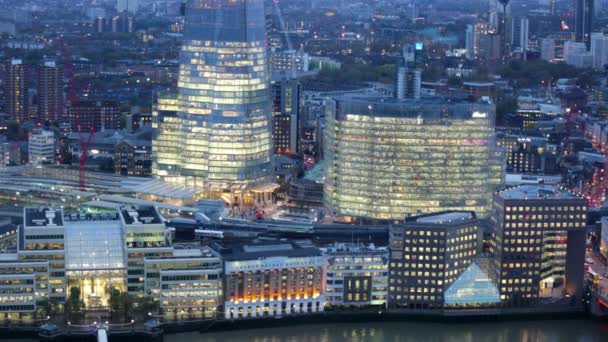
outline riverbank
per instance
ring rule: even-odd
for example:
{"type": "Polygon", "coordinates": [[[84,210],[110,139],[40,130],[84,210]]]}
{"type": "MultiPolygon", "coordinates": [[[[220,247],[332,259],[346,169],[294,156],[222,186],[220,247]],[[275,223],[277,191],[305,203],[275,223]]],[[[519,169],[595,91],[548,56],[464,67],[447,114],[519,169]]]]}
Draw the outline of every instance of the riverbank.
{"type": "MultiPolygon", "coordinates": [[[[163,335],[191,332],[212,333],[258,329],[268,329],[310,325],[352,323],[370,324],[388,322],[411,322],[453,324],[464,324],[490,322],[542,321],[561,320],[603,320],[589,315],[582,307],[565,309],[567,308],[536,308],[467,310],[455,311],[412,310],[388,311],[328,311],[320,313],[292,316],[277,318],[271,317],[231,320],[214,320],[166,323],[161,326],[161,333],[151,334],[140,328],[126,329],[119,331],[110,331],[111,341],[121,341],[135,338],[139,341],[163,341],[163,335]]],[[[29,328],[8,327],[0,327],[0,337],[5,338],[15,338],[36,339],[40,338],[38,329],[29,328]]],[[[95,341],[95,334],[93,330],[85,334],[77,334],[59,329],[58,333],[44,340],[63,341],[95,341]]]]}

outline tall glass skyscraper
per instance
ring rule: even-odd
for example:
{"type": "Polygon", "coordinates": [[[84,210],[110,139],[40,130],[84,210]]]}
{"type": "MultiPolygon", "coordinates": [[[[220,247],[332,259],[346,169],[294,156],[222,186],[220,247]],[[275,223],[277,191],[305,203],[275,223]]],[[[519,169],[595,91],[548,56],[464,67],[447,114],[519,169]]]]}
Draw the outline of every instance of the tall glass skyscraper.
{"type": "Polygon", "coordinates": [[[264,0],[190,0],[186,3],[184,42],[181,50],[178,89],[173,100],[165,98],[158,103],[155,113],[157,133],[154,145],[155,173],[168,181],[208,192],[211,197],[232,192],[237,194],[269,181],[272,170],[271,163],[272,144],[268,69],[266,60],[264,0]],[[176,119],[167,119],[173,110],[176,119]],[[172,108],[164,108],[164,104],[171,104],[172,108]],[[169,131],[179,129],[178,135],[169,131]],[[170,121],[169,127],[163,125],[170,121]]]}
{"type": "Polygon", "coordinates": [[[361,218],[377,220],[402,220],[407,216],[434,213],[447,210],[474,211],[482,219],[489,215],[493,190],[503,182],[504,175],[503,156],[495,149],[494,124],[495,106],[487,102],[470,102],[455,98],[451,99],[435,98],[420,100],[401,100],[390,98],[344,96],[335,99],[326,118],[324,151],[325,155],[325,174],[324,203],[332,215],[348,218],[361,218]]]}

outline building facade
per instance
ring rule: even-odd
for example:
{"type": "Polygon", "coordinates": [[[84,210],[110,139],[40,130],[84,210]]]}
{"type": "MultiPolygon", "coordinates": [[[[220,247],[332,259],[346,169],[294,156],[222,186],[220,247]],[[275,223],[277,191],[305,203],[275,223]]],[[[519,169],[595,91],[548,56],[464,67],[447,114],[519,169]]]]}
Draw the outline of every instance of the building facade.
{"type": "Polygon", "coordinates": [[[326,295],[326,302],[328,306],[386,306],[388,287],[388,252],[386,248],[353,244],[336,244],[322,249],[322,253],[327,258],[325,289],[326,295]]]}
{"type": "Polygon", "coordinates": [[[28,149],[29,163],[34,165],[45,164],[50,164],[55,162],[55,134],[53,131],[41,129],[35,129],[30,134],[28,140],[28,149]]]}
{"type": "Polygon", "coordinates": [[[38,109],[37,116],[38,122],[54,121],[62,119],[64,114],[63,87],[63,72],[61,67],[54,61],[45,61],[40,65],[38,67],[38,109]]]}
{"type": "Polygon", "coordinates": [[[497,192],[494,197],[492,253],[494,257],[495,278],[499,280],[501,299],[510,305],[521,305],[543,296],[549,296],[553,289],[562,287],[565,279],[565,292],[580,298],[582,294],[583,267],[585,248],[585,236],[587,201],[553,185],[541,185],[522,185],[497,192]]]}
{"type": "Polygon", "coordinates": [[[293,241],[279,241],[269,242],[265,241],[237,246],[220,250],[224,263],[224,314],[226,319],[234,319],[264,317],[277,317],[320,312],[324,310],[325,303],[324,278],[324,271],[325,261],[320,251],[308,243],[301,243],[293,241]]]}
{"type": "Polygon", "coordinates": [[[444,302],[444,292],[469,266],[477,254],[480,240],[480,224],[473,212],[444,212],[409,218],[403,225],[391,226],[389,234],[389,249],[390,247],[388,306],[392,308],[433,309],[443,308],[444,302]]]}
{"type": "Polygon", "coordinates": [[[330,214],[345,217],[381,220],[402,220],[407,216],[447,210],[460,210],[475,211],[481,218],[490,214],[492,190],[501,183],[504,175],[502,156],[495,151],[494,122],[494,104],[440,99],[418,100],[399,100],[387,98],[352,97],[336,98],[333,108],[326,119],[325,138],[325,177],[324,200],[330,214]]]}
{"type": "MultiPolygon", "coordinates": [[[[162,131],[160,144],[156,139],[153,149],[159,149],[155,163],[154,173],[167,181],[181,184],[200,190],[212,198],[220,197],[226,191],[234,193],[226,199],[233,202],[235,197],[241,197],[246,189],[269,182],[272,171],[271,161],[272,147],[269,78],[265,40],[264,3],[260,0],[214,0],[208,1],[197,0],[186,3],[184,41],[180,55],[180,70],[177,97],[177,132],[168,133],[174,127],[162,127],[163,120],[157,123],[162,131]],[[173,148],[166,149],[163,138],[169,135],[178,136],[173,148]],[[178,151],[173,157],[163,157],[169,150],[178,151]]],[[[159,102],[158,111],[165,111],[164,107],[159,102]]]]}
{"type": "Polygon", "coordinates": [[[69,108],[69,117],[73,131],[78,132],[100,131],[106,129],[118,129],[120,125],[120,108],[118,103],[114,101],[79,100],[78,100],[71,104],[69,108]]]}
{"type": "Polygon", "coordinates": [[[29,98],[28,94],[29,82],[28,66],[20,59],[13,59],[6,63],[3,82],[4,86],[4,111],[8,113],[10,118],[19,122],[27,120],[29,115],[29,98]]]}

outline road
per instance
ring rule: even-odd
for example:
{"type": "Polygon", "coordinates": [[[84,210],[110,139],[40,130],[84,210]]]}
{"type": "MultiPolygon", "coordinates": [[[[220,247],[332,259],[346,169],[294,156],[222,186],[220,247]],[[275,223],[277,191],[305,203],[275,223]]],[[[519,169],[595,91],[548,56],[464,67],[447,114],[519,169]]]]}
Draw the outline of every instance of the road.
{"type": "Polygon", "coordinates": [[[602,277],[599,284],[599,290],[600,294],[604,295],[608,295],[608,277],[603,276],[608,273],[608,267],[594,251],[588,251],[586,254],[586,259],[590,259],[594,262],[590,264],[590,268],[602,277]]]}

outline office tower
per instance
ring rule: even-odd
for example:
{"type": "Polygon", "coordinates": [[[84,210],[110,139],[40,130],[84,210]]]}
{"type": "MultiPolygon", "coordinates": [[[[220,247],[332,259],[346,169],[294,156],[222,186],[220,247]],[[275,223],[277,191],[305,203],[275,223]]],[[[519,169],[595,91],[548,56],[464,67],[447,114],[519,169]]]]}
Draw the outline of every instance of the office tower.
{"type": "Polygon", "coordinates": [[[324,200],[330,214],[347,218],[364,218],[378,220],[402,220],[405,216],[430,213],[446,210],[459,210],[474,211],[481,217],[486,217],[489,213],[493,188],[500,184],[504,172],[502,157],[495,154],[494,123],[495,105],[489,102],[468,102],[461,98],[431,98],[423,100],[400,100],[389,98],[343,96],[335,99],[326,117],[325,138],[325,179],[324,200]]]}
{"type": "Polygon", "coordinates": [[[470,60],[475,58],[475,25],[469,24],[468,23],[465,33],[465,41],[466,57],[470,60]]]}
{"type": "Polygon", "coordinates": [[[69,117],[73,131],[87,132],[91,130],[98,131],[106,129],[118,129],[120,122],[120,108],[118,103],[114,101],[79,100],[78,100],[71,104],[69,108],[69,117]]]}
{"type": "Polygon", "coordinates": [[[575,17],[575,37],[577,42],[583,42],[588,49],[590,48],[590,44],[592,27],[593,23],[594,7],[594,0],[576,0],[575,17]]]}
{"type": "Polygon", "coordinates": [[[565,291],[580,301],[582,293],[585,248],[587,200],[560,189],[554,185],[524,185],[497,192],[494,196],[493,239],[491,247],[494,259],[495,278],[499,280],[501,299],[511,305],[520,305],[540,297],[551,294],[552,290],[563,286],[565,281],[565,291]]]}
{"type": "Polygon", "coordinates": [[[516,20],[512,20],[512,26],[511,33],[512,31],[511,46],[519,48],[523,51],[527,51],[529,48],[529,19],[525,17],[521,17],[516,20]]]}
{"type": "Polygon", "coordinates": [[[479,222],[473,212],[444,212],[407,218],[404,224],[391,226],[389,236],[390,257],[389,262],[389,286],[388,307],[393,308],[430,309],[438,309],[443,307],[445,290],[462,274],[472,262],[477,253],[480,240],[480,233],[479,222]]]}
{"type": "Polygon", "coordinates": [[[117,10],[119,13],[122,12],[126,12],[130,14],[135,14],[139,9],[139,4],[140,0],[117,0],[117,10]]]}
{"type": "Polygon", "coordinates": [[[388,281],[388,251],[385,247],[367,246],[359,244],[336,244],[320,249],[327,260],[325,287],[327,306],[365,306],[374,305],[385,307],[387,301],[388,281]]]}
{"type": "MultiPolygon", "coordinates": [[[[155,165],[155,174],[167,181],[187,186],[199,190],[212,198],[222,197],[231,204],[237,201],[242,204],[254,203],[254,195],[249,192],[257,186],[268,189],[272,171],[271,163],[272,147],[269,78],[266,61],[264,7],[263,0],[192,0],[186,4],[184,41],[180,56],[180,69],[177,98],[179,130],[179,140],[170,142],[174,147],[161,146],[155,141],[153,148],[163,149],[165,154],[172,148],[178,153],[174,157],[160,156],[155,165]]],[[[171,135],[170,129],[159,125],[164,137],[171,135]]],[[[159,103],[157,110],[162,112],[165,108],[159,103]]]]}
{"type": "Polygon", "coordinates": [[[403,59],[398,69],[395,90],[395,94],[398,99],[402,99],[406,98],[415,99],[420,98],[421,84],[421,72],[420,68],[422,63],[423,53],[423,46],[420,42],[413,45],[406,45],[403,49],[403,59]]]}
{"type": "Polygon", "coordinates": [[[309,242],[303,241],[274,240],[262,241],[257,240],[242,245],[228,246],[219,250],[224,263],[224,314],[226,319],[258,318],[286,316],[306,313],[323,312],[325,303],[324,280],[324,271],[325,261],[320,251],[309,242]]]}
{"type": "Polygon", "coordinates": [[[591,34],[591,52],[593,60],[593,67],[603,69],[608,63],[608,36],[601,32],[597,32],[591,34]]]}
{"type": "Polygon", "coordinates": [[[500,60],[503,62],[509,58],[512,48],[511,44],[512,28],[511,20],[512,22],[510,0],[493,0],[493,14],[492,12],[493,23],[500,40],[500,60]]]}
{"type": "Polygon", "coordinates": [[[38,68],[38,122],[53,121],[62,119],[64,112],[63,89],[63,75],[62,68],[54,61],[44,61],[38,68]]]}
{"type": "Polygon", "coordinates": [[[554,39],[546,38],[542,38],[544,39],[541,39],[540,49],[541,59],[551,62],[555,61],[555,48],[556,48],[554,39]]]}
{"type": "Polygon", "coordinates": [[[52,164],[55,160],[55,135],[53,131],[41,129],[35,129],[30,133],[28,141],[29,155],[29,163],[34,165],[45,164],[52,164]]]}
{"type": "Polygon", "coordinates": [[[29,108],[28,103],[28,87],[29,83],[28,78],[28,67],[19,59],[13,59],[5,64],[4,83],[4,109],[12,119],[18,122],[22,122],[28,118],[28,112],[29,108]]]}
{"type": "Polygon", "coordinates": [[[134,30],[134,17],[126,12],[122,12],[113,17],[111,21],[111,31],[117,33],[132,33],[134,30]]]}
{"type": "Polygon", "coordinates": [[[584,42],[566,41],[563,48],[564,60],[567,64],[572,65],[576,67],[581,68],[591,67],[593,62],[593,56],[588,50],[584,42]]]}
{"type": "Polygon", "coordinates": [[[294,155],[298,153],[299,141],[300,99],[301,93],[301,86],[298,79],[290,73],[285,74],[281,73],[273,73],[270,87],[272,103],[272,116],[274,152],[278,154],[294,155]]]}

